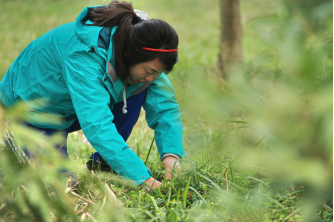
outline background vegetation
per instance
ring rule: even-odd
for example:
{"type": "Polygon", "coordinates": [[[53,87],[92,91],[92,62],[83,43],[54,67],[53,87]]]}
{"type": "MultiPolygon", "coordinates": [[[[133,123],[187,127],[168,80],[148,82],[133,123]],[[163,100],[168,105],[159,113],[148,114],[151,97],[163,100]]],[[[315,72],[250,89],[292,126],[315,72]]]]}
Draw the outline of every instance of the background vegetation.
{"type": "MultiPolygon", "coordinates": [[[[151,17],[166,20],[175,28],[180,37],[179,62],[169,77],[175,89],[181,107],[184,124],[184,145],[187,155],[182,162],[183,172],[177,175],[162,188],[150,193],[123,183],[115,176],[87,171],[84,164],[93,150],[89,144],[83,142],[84,136],[81,132],[73,133],[68,141],[71,162],[59,158],[52,148],[53,141],[57,141],[57,135],[51,141],[36,133],[28,131],[15,122],[15,118],[20,112],[20,107],[5,114],[10,121],[16,138],[39,153],[39,161],[33,166],[22,167],[3,146],[0,157],[0,165],[2,176],[0,186],[0,221],[208,221],[332,221],[333,141],[333,38],[332,1],[297,0],[293,1],[275,0],[241,0],[241,8],[243,32],[244,67],[237,70],[228,82],[219,78],[220,73],[217,67],[219,48],[219,1],[184,0],[180,1],[154,0],[133,0],[134,7],[147,12],[151,17]],[[75,192],[65,187],[67,177],[58,177],[59,167],[73,169],[80,177],[80,189],[75,192]]],[[[30,41],[57,26],[74,20],[84,7],[108,2],[69,0],[18,0],[12,1],[0,0],[2,11],[0,15],[0,73],[4,74],[12,62],[30,41]]],[[[128,142],[131,148],[145,161],[153,138],[153,131],[147,128],[143,112],[128,142]]],[[[156,178],[163,180],[164,171],[154,145],[147,164],[156,178]]]]}

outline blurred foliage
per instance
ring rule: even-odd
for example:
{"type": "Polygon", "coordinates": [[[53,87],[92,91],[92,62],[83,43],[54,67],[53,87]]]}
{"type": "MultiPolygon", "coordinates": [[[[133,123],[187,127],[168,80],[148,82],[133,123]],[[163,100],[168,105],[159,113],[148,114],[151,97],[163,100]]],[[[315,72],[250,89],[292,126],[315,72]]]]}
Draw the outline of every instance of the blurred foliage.
{"type": "MultiPolygon", "coordinates": [[[[6,121],[9,119],[16,138],[39,157],[30,165],[21,166],[2,144],[0,159],[1,176],[0,185],[0,221],[77,221],[81,220],[104,221],[307,221],[332,221],[333,141],[333,38],[332,1],[322,0],[265,1],[259,0],[241,1],[245,63],[243,67],[236,67],[234,76],[228,83],[220,79],[217,67],[219,44],[219,27],[218,2],[193,0],[173,1],[162,0],[152,1],[133,0],[134,7],[145,11],[153,18],[164,19],[177,29],[180,39],[179,62],[169,77],[176,91],[176,95],[181,107],[184,124],[184,146],[187,154],[182,163],[184,171],[176,175],[161,188],[149,194],[127,186],[116,177],[111,175],[87,172],[84,163],[94,149],[88,144],[82,142],[84,138],[81,132],[71,134],[68,141],[71,162],[63,159],[52,148],[53,144],[59,142],[59,137],[46,138],[17,124],[14,116],[20,116],[20,106],[6,114],[6,121]],[[79,187],[75,192],[67,188],[67,177],[58,175],[59,169],[70,169],[76,172],[80,178],[79,187]]],[[[0,71],[3,75],[11,63],[29,42],[51,29],[66,22],[73,22],[84,6],[102,4],[94,0],[87,1],[19,0],[12,1],[0,0],[3,11],[0,15],[0,32],[5,34],[1,35],[0,71]]],[[[146,159],[153,136],[153,131],[146,127],[143,112],[128,142],[130,146],[142,159],[146,159]]],[[[154,148],[148,157],[148,165],[155,178],[163,179],[164,171],[157,152],[154,148]]]]}

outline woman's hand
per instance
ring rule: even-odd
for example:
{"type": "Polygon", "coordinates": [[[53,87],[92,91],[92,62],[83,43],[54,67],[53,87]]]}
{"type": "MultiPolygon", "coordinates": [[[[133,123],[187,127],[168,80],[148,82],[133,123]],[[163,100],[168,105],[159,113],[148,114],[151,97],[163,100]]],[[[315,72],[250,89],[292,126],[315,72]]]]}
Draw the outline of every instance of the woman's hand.
{"type": "Polygon", "coordinates": [[[149,192],[151,188],[149,186],[150,186],[154,189],[156,189],[158,187],[162,186],[162,183],[157,180],[156,180],[152,177],[149,178],[142,183],[142,186],[143,188],[148,190],[149,192]],[[148,186],[146,185],[150,185],[148,186]]]}
{"type": "Polygon", "coordinates": [[[164,158],[162,162],[162,165],[166,168],[167,172],[165,176],[167,178],[171,180],[171,173],[173,170],[174,164],[175,166],[176,172],[178,172],[182,169],[181,168],[180,164],[177,158],[173,156],[168,156],[164,158]]]}
{"type": "MultiPolygon", "coordinates": [[[[173,156],[168,156],[164,158],[162,162],[163,166],[166,168],[167,172],[165,176],[167,178],[171,180],[171,173],[173,170],[175,164],[176,172],[178,172],[182,169],[181,168],[180,164],[177,158],[173,156]]],[[[151,177],[142,183],[142,187],[148,190],[149,192],[151,188],[149,187],[150,185],[153,189],[156,189],[158,187],[162,186],[162,184],[160,181],[156,180],[152,177],[151,177]],[[148,184],[149,186],[147,186],[148,184]]]]}

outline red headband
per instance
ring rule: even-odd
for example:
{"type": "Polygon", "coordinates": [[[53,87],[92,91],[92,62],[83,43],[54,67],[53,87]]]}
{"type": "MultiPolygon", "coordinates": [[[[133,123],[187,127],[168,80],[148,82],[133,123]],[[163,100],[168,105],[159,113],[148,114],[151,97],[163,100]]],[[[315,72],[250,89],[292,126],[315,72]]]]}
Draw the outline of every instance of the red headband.
{"type": "Polygon", "coordinates": [[[162,49],[156,49],[144,47],[142,47],[142,49],[151,51],[164,52],[175,52],[179,50],[177,49],[172,49],[168,50],[162,49]]]}

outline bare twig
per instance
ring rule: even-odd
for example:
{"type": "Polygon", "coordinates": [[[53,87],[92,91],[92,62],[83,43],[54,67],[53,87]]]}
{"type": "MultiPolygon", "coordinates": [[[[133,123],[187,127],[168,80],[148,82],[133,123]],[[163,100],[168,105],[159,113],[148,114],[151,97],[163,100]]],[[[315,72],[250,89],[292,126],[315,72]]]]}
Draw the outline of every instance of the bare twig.
{"type": "Polygon", "coordinates": [[[0,207],[0,212],[5,206],[6,208],[6,203],[3,203],[0,207]]]}
{"type": "Polygon", "coordinates": [[[87,202],[92,203],[90,204],[94,205],[94,201],[93,203],[92,201],[81,196],[72,191],[70,191],[71,194],[80,199],[87,202]]]}
{"type": "Polygon", "coordinates": [[[80,205],[84,205],[82,209],[76,210],[78,209],[75,209],[75,213],[78,215],[86,210],[86,209],[89,205],[86,203],[80,205]]]}
{"type": "Polygon", "coordinates": [[[86,217],[86,213],[83,213],[81,216],[80,220],[83,221],[86,217]]]}

